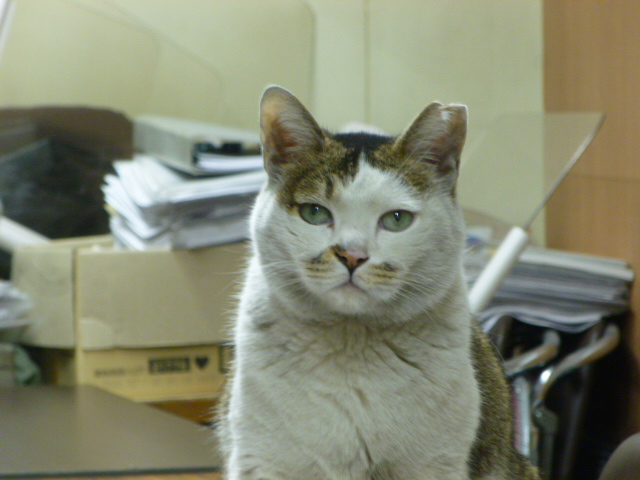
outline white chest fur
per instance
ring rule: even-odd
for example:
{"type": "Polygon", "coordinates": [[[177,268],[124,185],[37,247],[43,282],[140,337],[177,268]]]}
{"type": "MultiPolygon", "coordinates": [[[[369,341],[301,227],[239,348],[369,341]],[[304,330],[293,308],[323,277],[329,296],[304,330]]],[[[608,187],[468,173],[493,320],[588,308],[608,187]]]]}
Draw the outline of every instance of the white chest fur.
{"type": "Polygon", "coordinates": [[[377,469],[393,468],[396,476],[405,468],[404,478],[432,478],[424,475],[433,472],[436,478],[464,478],[467,456],[477,428],[479,403],[477,388],[468,356],[468,334],[451,327],[414,328],[407,326],[384,330],[373,329],[363,324],[337,323],[331,326],[299,325],[297,320],[284,318],[268,308],[257,315],[248,315],[252,301],[246,300],[237,330],[240,346],[230,408],[230,415],[237,455],[230,458],[239,464],[228,471],[248,473],[239,478],[365,479],[377,469]]]}

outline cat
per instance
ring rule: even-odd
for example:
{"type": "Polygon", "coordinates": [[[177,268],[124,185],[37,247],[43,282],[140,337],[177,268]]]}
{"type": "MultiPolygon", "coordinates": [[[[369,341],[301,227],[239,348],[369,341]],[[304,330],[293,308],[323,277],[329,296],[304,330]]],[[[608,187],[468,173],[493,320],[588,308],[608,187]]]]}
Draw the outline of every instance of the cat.
{"type": "Polygon", "coordinates": [[[514,448],[509,389],[490,343],[470,315],[461,261],[465,231],[455,193],[459,161],[466,135],[467,111],[465,106],[431,103],[399,138],[363,132],[332,134],[320,128],[303,104],[287,90],[273,86],[264,91],[260,107],[263,154],[268,181],[256,200],[251,217],[252,254],[240,298],[235,329],[236,360],[220,415],[219,436],[228,480],[358,480],[537,479],[537,471],[514,448]]]}

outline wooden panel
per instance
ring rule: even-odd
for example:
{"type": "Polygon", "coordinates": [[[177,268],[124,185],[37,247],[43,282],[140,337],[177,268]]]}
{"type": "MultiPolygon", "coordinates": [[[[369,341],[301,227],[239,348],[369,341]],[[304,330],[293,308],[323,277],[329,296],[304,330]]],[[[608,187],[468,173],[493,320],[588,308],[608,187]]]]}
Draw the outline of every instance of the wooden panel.
{"type": "Polygon", "coordinates": [[[598,0],[546,0],[544,4],[545,74],[545,106],[548,111],[571,110],[598,110],[607,112],[607,119],[600,133],[581,162],[576,167],[576,172],[610,178],[631,178],[640,179],[640,162],[637,158],[640,150],[640,27],[640,2],[625,0],[602,1],[598,0]]]}
{"type": "MultiPolygon", "coordinates": [[[[555,248],[625,259],[633,265],[636,271],[640,271],[640,180],[620,180],[594,177],[571,173],[550,201],[547,219],[547,242],[555,248]]],[[[630,322],[626,332],[626,343],[637,365],[640,366],[640,322],[630,322]]],[[[634,312],[640,312],[640,282],[635,282],[632,293],[634,312]]],[[[640,367],[636,367],[636,376],[640,370],[640,367]]],[[[640,427],[640,414],[637,422],[640,427]]]]}
{"type": "MultiPolygon", "coordinates": [[[[640,271],[640,162],[637,157],[640,150],[640,63],[640,2],[621,0],[603,2],[596,0],[544,0],[545,82],[545,107],[547,111],[574,110],[603,110],[608,115],[603,128],[583,158],[552,198],[547,209],[547,240],[550,247],[622,258],[630,262],[636,271],[640,271]]],[[[617,364],[625,383],[621,397],[612,402],[620,411],[618,416],[625,421],[610,427],[617,440],[634,431],[640,430],[640,313],[640,282],[636,282],[632,294],[632,314],[623,334],[624,351],[621,356],[629,360],[629,365],[617,364]]]]}
{"type": "Polygon", "coordinates": [[[574,172],[568,176],[548,204],[549,208],[547,239],[554,247],[615,257],[631,261],[635,260],[640,261],[640,180],[620,180],[584,175],[574,172]]]}
{"type": "Polygon", "coordinates": [[[215,472],[221,461],[217,453],[216,442],[211,431],[187,421],[111,394],[93,387],[81,386],[71,388],[47,386],[33,386],[25,389],[0,389],[0,432],[4,432],[0,439],[0,477],[5,478],[13,476],[24,478],[53,476],[52,472],[62,476],[80,476],[128,474],[132,472],[153,472],[157,475],[166,472],[215,472]]]}

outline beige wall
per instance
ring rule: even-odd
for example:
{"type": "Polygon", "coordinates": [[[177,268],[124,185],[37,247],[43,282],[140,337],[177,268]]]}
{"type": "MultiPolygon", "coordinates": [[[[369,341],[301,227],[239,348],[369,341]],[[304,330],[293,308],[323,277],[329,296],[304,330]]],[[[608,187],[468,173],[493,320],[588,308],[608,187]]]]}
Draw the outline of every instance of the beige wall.
{"type": "Polygon", "coordinates": [[[257,121],[257,102],[263,89],[270,83],[286,83],[305,100],[310,100],[313,59],[314,21],[309,6],[302,0],[252,0],[248,2],[225,0],[13,0],[16,7],[3,56],[0,60],[0,105],[81,104],[108,106],[125,112],[134,117],[143,113],[163,114],[255,128],[257,121]]]}
{"type": "MultiPolygon", "coordinates": [[[[503,113],[543,110],[542,63],[542,9],[541,0],[221,0],[15,0],[17,7],[0,67],[0,105],[79,104],[111,106],[134,117],[143,113],[155,113],[257,128],[257,100],[266,84],[285,85],[307,103],[323,126],[335,129],[350,121],[370,122],[392,133],[399,133],[423,107],[433,100],[468,104],[470,111],[470,129],[466,153],[472,153],[485,125],[503,113]]],[[[477,198],[476,191],[501,180],[499,171],[491,170],[468,182],[462,179],[467,198],[477,198]]]]}
{"type": "Polygon", "coordinates": [[[464,103],[470,106],[472,128],[477,131],[490,119],[499,114],[525,110],[542,111],[542,2],[529,0],[428,0],[308,0],[316,16],[316,32],[315,108],[319,119],[333,127],[350,120],[370,122],[391,131],[399,131],[429,102],[435,100],[464,103]]]}
{"type": "Polygon", "coordinates": [[[194,117],[223,116],[231,124],[254,122],[256,97],[266,84],[281,83],[309,103],[322,123],[333,128],[353,120],[371,122],[393,132],[400,130],[431,100],[465,103],[470,106],[472,135],[491,118],[507,111],[542,110],[542,38],[541,5],[538,0],[306,0],[252,0],[248,3],[229,0],[14,0],[17,6],[0,69],[0,104],[19,105],[50,103],[84,103],[112,106],[134,114],[149,110],[194,117]]]}

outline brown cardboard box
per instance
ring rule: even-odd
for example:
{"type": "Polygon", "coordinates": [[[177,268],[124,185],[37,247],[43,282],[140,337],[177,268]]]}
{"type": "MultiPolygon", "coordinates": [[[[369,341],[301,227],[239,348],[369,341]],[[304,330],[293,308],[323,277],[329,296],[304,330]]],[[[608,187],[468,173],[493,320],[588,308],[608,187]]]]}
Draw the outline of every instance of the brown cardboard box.
{"type": "Polygon", "coordinates": [[[21,248],[13,256],[13,280],[16,286],[31,296],[35,305],[29,314],[33,323],[23,334],[22,343],[46,348],[43,358],[45,367],[54,383],[94,385],[137,401],[144,401],[212,397],[218,394],[224,378],[220,365],[219,345],[227,341],[240,270],[244,264],[246,245],[241,243],[184,251],[152,250],[143,252],[117,249],[109,236],[53,241],[48,244],[21,248]]]}
{"type": "Polygon", "coordinates": [[[221,347],[217,345],[200,345],[200,346],[96,350],[88,350],[80,349],[70,350],[44,349],[41,359],[46,366],[45,376],[51,382],[58,385],[70,385],[81,384],[95,386],[135,401],[150,402],[177,400],[207,399],[215,397],[219,394],[225,379],[221,357],[221,347]]]}
{"type": "Polygon", "coordinates": [[[13,281],[17,287],[31,296],[35,306],[28,315],[34,324],[25,330],[22,341],[30,345],[64,349],[100,350],[118,348],[148,348],[218,344],[227,341],[240,273],[245,262],[246,244],[240,243],[190,250],[163,250],[133,251],[114,248],[110,236],[53,241],[48,244],[21,248],[13,256],[13,281]]]}

